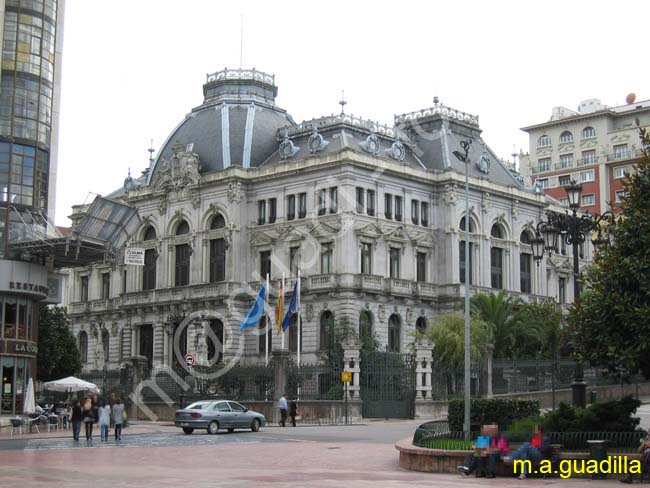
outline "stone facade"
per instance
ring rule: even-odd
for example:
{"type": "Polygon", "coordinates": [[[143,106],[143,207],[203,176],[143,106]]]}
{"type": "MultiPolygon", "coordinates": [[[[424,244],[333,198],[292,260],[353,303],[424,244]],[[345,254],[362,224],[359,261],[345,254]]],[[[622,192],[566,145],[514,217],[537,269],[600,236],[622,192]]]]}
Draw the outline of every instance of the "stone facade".
{"type": "MultiPolygon", "coordinates": [[[[530,246],[521,240],[550,205],[544,196],[523,185],[494,155],[480,138],[478,118],[438,105],[430,109],[397,117],[394,127],[381,126],[343,114],[296,124],[268,98],[276,90],[271,79],[258,79],[265,89],[257,93],[241,71],[227,79],[254,93],[231,101],[227,90],[209,98],[176,130],[141,179],[126,178],[124,188],[109,196],[137,207],[143,223],[128,245],[148,251],[145,267],[111,263],[70,270],[68,306],[74,334],[82,340],[86,369],[116,368],[133,355],[145,355],[153,368],[166,366],[189,351],[212,360],[218,356],[206,344],[215,344],[224,361],[235,357],[245,364],[265,361],[264,341],[254,329],[240,334],[239,326],[266,276],[270,272],[271,327],[274,331],[278,281],[285,274],[285,311],[295,283],[297,269],[301,270],[302,361],[317,362],[322,346],[321,322],[330,317],[357,325],[363,312],[383,349],[410,352],[417,326],[432,325],[438,315],[458,307],[465,293],[460,274],[461,219],[465,216],[463,167],[452,156],[462,138],[474,140],[469,182],[471,216],[472,292],[492,291],[496,272],[498,286],[521,298],[557,297],[558,276],[571,277],[568,257],[545,258],[538,268],[532,260],[530,246]],[[197,129],[182,129],[208,111],[219,112],[221,147],[212,148],[197,129]],[[278,111],[285,118],[272,128],[259,113],[278,111]],[[529,260],[530,284],[523,284],[521,258],[529,260]],[[259,151],[271,136],[275,149],[268,155],[259,151]],[[236,124],[237,107],[248,110],[244,123],[236,124]],[[188,325],[187,339],[177,332],[179,326],[188,325]],[[501,266],[491,266],[496,253],[501,266]]],[[[295,355],[297,338],[290,331],[284,342],[295,355]]],[[[282,337],[272,332],[272,350],[280,348],[282,337]]],[[[83,206],[73,208],[73,222],[85,212],[83,206]]]]}

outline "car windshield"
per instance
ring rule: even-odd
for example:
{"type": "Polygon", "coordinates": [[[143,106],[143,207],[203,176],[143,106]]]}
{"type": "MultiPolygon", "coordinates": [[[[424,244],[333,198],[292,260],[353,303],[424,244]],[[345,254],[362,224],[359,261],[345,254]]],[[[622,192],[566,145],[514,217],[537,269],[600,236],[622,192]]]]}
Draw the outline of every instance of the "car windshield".
{"type": "Polygon", "coordinates": [[[186,409],[197,410],[202,410],[206,408],[209,404],[210,403],[200,402],[196,402],[186,407],[186,409]]]}

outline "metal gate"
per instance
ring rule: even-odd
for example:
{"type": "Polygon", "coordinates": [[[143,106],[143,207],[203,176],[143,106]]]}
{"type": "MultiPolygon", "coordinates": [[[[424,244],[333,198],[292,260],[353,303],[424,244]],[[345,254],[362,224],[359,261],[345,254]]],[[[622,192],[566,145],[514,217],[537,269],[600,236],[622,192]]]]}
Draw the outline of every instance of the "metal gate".
{"type": "Polygon", "coordinates": [[[405,354],[386,352],[372,352],[362,354],[361,361],[361,376],[360,381],[362,405],[362,414],[364,418],[414,418],[414,403],[416,386],[415,361],[411,354],[405,354]]]}

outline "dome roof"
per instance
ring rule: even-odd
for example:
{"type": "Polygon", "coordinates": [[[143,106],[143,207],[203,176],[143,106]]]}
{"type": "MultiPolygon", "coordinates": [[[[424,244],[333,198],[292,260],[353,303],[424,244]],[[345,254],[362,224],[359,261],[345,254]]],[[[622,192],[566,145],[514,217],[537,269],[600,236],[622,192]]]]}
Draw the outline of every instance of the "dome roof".
{"type": "Polygon", "coordinates": [[[294,123],[291,117],[282,109],[275,105],[277,90],[273,76],[254,70],[226,70],[208,75],[206,83],[203,88],[205,99],[202,105],[194,109],[172,132],[165,142],[152,166],[149,179],[151,181],[162,158],[170,159],[173,154],[172,145],[181,144],[197,154],[201,164],[200,173],[224,169],[230,166],[256,167],[266,160],[278,147],[277,133],[278,129],[294,123]]]}

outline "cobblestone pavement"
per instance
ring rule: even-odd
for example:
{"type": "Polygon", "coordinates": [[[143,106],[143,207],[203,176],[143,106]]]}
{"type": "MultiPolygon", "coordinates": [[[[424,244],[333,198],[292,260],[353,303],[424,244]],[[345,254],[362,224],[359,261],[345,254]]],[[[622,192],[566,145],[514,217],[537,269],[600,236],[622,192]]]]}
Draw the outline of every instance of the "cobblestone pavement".
{"type": "MultiPolygon", "coordinates": [[[[456,488],[510,486],[564,486],[587,487],[595,484],[589,480],[533,479],[522,481],[512,478],[491,480],[466,478],[456,475],[442,475],[410,472],[399,468],[394,442],[412,432],[416,422],[370,422],[366,425],[353,426],[288,428],[267,428],[258,433],[247,432],[221,433],[215,436],[199,433],[188,436],[171,427],[146,434],[126,435],[120,443],[94,440],[90,449],[82,440],[77,447],[71,439],[58,438],[28,439],[0,442],[0,487],[5,488],[43,487],[52,488],[105,488],[129,488],[187,486],[194,488],[238,486],[303,487],[429,487],[433,485],[456,488]]],[[[599,481],[598,487],[621,486],[617,481],[599,481]]]]}

